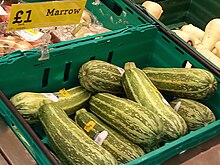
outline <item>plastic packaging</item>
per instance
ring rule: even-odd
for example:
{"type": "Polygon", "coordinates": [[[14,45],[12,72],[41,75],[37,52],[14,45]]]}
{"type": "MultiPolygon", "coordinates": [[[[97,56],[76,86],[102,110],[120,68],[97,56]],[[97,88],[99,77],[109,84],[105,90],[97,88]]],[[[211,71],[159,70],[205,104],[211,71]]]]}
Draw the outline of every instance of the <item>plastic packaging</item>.
{"type": "Polygon", "coordinates": [[[2,37],[0,41],[0,56],[3,56],[16,50],[28,50],[34,48],[38,48],[42,53],[40,60],[49,58],[47,47],[50,44],[57,43],[63,41],[73,40],[75,39],[110,31],[109,29],[104,28],[94,15],[86,9],[84,9],[81,19],[79,24],[70,25],[64,26],[60,26],[44,28],[39,28],[9,32],[6,32],[7,24],[10,17],[10,12],[12,7],[10,5],[13,3],[18,3],[21,1],[7,1],[1,1],[3,13],[0,12],[0,37],[2,37]],[[5,9],[5,14],[4,12],[5,9]],[[16,38],[16,43],[15,41],[16,38]]]}
{"type": "Polygon", "coordinates": [[[16,4],[22,1],[20,0],[2,0],[0,1],[1,3],[0,4],[3,5],[8,5],[9,6],[13,4],[16,4]]]}
{"type": "Polygon", "coordinates": [[[7,22],[9,19],[10,18],[10,14],[12,7],[7,5],[1,5],[1,10],[2,10],[0,14],[0,22],[7,22]]]}
{"type": "Polygon", "coordinates": [[[13,36],[9,36],[7,37],[0,37],[0,56],[4,56],[4,55],[14,51],[17,50],[28,50],[33,48],[33,47],[29,42],[25,41],[22,40],[17,37],[13,36]]]}

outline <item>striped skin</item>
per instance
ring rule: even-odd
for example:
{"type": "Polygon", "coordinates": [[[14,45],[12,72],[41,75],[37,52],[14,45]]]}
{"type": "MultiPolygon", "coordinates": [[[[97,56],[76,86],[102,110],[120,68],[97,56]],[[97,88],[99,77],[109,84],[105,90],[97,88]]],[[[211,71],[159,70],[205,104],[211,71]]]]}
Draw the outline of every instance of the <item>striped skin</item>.
{"type": "Polygon", "coordinates": [[[71,95],[66,97],[65,97],[61,94],[58,92],[54,93],[58,96],[59,100],[56,104],[61,107],[65,111],[67,115],[71,115],[75,113],[78,109],[85,107],[87,107],[89,104],[89,100],[91,96],[91,93],[89,92],[84,88],[80,86],[79,86],[72,88],[66,91],[71,95]]]}
{"type": "Polygon", "coordinates": [[[105,130],[109,133],[107,137],[104,141],[102,145],[103,149],[104,148],[112,154],[116,159],[119,163],[125,163],[144,155],[144,151],[141,148],[112,129],[105,124],[94,115],[92,113],[88,112],[84,109],[81,109],[76,112],[75,121],[81,128],[84,128],[89,121],[92,121],[96,123],[95,125],[89,132],[85,131],[90,138],[94,139],[95,135],[105,130]]]}
{"type": "MultiPolygon", "coordinates": [[[[123,76],[122,83],[126,94],[129,99],[133,100],[142,105],[146,107],[150,112],[155,114],[159,116],[161,119],[163,123],[164,127],[164,135],[163,140],[166,141],[170,141],[178,138],[186,134],[187,132],[187,126],[184,120],[167,102],[163,101],[164,97],[161,94],[146,75],[141,69],[137,68],[134,66],[135,67],[130,67],[125,69],[125,72],[123,76]]],[[[126,63],[125,67],[126,67],[131,64],[130,63],[126,63]]]]}
{"type": "Polygon", "coordinates": [[[211,110],[206,106],[196,101],[188,99],[176,99],[171,102],[170,103],[173,108],[180,100],[181,104],[180,107],[177,112],[183,117],[186,122],[188,126],[189,130],[196,130],[209,124],[210,123],[214,122],[216,120],[215,116],[211,110]]]}
{"type": "Polygon", "coordinates": [[[84,132],[81,128],[76,125],[75,122],[70,119],[59,106],[52,104],[45,104],[40,108],[39,113],[39,118],[45,131],[53,150],[63,164],[68,165],[95,165],[99,164],[108,165],[116,165],[118,164],[115,158],[107,151],[95,142],[88,136],[84,132]]]}
{"type": "Polygon", "coordinates": [[[193,68],[144,68],[143,70],[158,89],[163,93],[168,95],[175,96],[181,98],[186,98],[195,100],[202,99],[209,97],[216,91],[217,87],[217,81],[211,72],[207,71],[203,69],[193,68]]]}
{"type": "Polygon", "coordinates": [[[122,135],[141,147],[145,147],[145,152],[149,152],[153,148],[160,142],[161,135],[163,130],[163,126],[158,116],[151,112],[146,108],[135,102],[124,98],[120,98],[108,93],[99,93],[93,96],[92,96],[89,103],[90,105],[89,107],[92,112],[106,123],[111,127],[116,130],[122,135]]]}
{"type": "Polygon", "coordinates": [[[105,92],[115,94],[119,94],[123,93],[123,90],[121,82],[122,74],[120,71],[121,69],[123,73],[123,69],[119,67],[109,63],[103,61],[97,60],[92,60],[85,63],[83,64],[79,71],[78,77],[81,85],[82,86],[89,91],[95,93],[101,92],[105,92]]]}
{"type": "Polygon", "coordinates": [[[31,124],[35,123],[39,123],[38,115],[38,111],[40,107],[43,103],[50,103],[57,104],[62,107],[65,112],[69,115],[73,114],[74,113],[80,108],[82,108],[88,106],[88,103],[91,96],[91,93],[87,91],[87,90],[80,86],[78,86],[67,90],[67,91],[70,95],[71,96],[66,97],[57,92],[53,93],[59,98],[59,102],[54,102],[50,99],[40,93],[28,92],[22,92],[17,94],[13,96],[10,100],[17,110],[24,118],[27,122],[31,124]]]}

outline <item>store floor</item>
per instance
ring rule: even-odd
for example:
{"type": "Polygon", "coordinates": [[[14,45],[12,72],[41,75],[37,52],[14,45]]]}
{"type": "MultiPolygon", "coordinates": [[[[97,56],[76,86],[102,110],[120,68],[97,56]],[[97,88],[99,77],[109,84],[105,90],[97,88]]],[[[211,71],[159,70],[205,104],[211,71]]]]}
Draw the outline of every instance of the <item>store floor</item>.
{"type": "Polygon", "coordinates": [[[174,157],[163,163],[162,165],[220,165],[220,135],[200,145],[174,157]]]}

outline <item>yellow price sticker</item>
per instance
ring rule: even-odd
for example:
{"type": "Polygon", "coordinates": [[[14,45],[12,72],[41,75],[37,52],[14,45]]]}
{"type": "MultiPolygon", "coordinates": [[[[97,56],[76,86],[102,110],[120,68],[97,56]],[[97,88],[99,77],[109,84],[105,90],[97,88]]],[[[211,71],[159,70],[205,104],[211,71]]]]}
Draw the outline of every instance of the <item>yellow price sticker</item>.
{"type": "Polygon", "coordinates": [[[76,0],[72,1],[57,1],[47,2],[33,3],[13,4],[8,24],[7,31],[13,31],[27,29],[46,27],[57,26],[69,25],[74,24],[78,24],[80,21],[84,8],[85,8],[86,0],[76,0]]]}
{"type": "Polygon", "coordinates": [[[36,35],[36,34],[40,33],[39,32],[32,29],[27,29],[29,30],[25,30],[28,32],[36,35]]]}
{"type": "Polygon", "coordinates": [[[69,92],[65,89],[61,89],[60,91],[59,89],[59,93],[66,97],[67,97],[71,96],[69,92]]]}
{"type": "Polygon", "coordinates": [[[90,132],[94,127],[96,123],[94,121],[90,121],[85,125],[84,129],[86,132],[90,132]]]}

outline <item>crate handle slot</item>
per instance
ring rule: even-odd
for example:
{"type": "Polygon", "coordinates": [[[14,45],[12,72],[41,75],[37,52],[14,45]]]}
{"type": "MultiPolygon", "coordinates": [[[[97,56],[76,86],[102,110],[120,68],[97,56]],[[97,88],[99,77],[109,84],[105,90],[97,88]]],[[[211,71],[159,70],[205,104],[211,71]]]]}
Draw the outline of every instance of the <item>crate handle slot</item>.
{"type": "Polygon", "coordinates": [[[177,47],[175,47],[176,50],[180,52],[180,53],[184,55],[184,52],[180,49],[177,47]]]}
{"type": "Polygon", "coordinates": [[[162,35],[162,40],[163,38],[166,42],[171,43],[170,40],[163,36],[162,35]]]}
{"type": "Polygon", "coordinates": [[[48,84],[48,80],[49,76],[50,68],[48,68],[44,69],[44,70],[42,82],[42,87],[46,87],[48,84]]]}
{"type": "Polygon", "coordinates": [[[110,51],[107,59],[107,62],[111,63],[113,55],[114,52],[112,51],[110,51]]]}
{"type": "Polygon", "coordinates": [[[95,60],[96,56],[92,56],[91,58],[90,56],[90,60],[95,60]]]}
{"type": "Polygon", "coordinates": [[[127,7],[126,6],[126,10],[132,14],[133,14],[133,11],[127,7]]]}
{"type": "Polygon", "coordinates": [[[113,12],[118,16],[120,16],[122,12],[122,10],[121,6],[118,5],[115,1],[109,0],[99,0],[104,4],[113,12]]]}
{"type": "Polygon", "coordinates": [[[40,67],[44,65],[44,63],[38,63],[33,65],[35,67],[40,67]]]}
{"type": "Polygon", "coordinates": [[[147,22],[142,19],[143,18],[138,17],[138,21],[139,20],[144,24],[147,22]]]}
{"type": "Polygon", "coordinates": [[[69,77],[69,74],[71,66],[71,62],[67,63],[66,64],[64,74],[64,81],[63,79],[64,82],[68,81],[69,77]]]}

